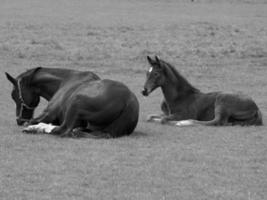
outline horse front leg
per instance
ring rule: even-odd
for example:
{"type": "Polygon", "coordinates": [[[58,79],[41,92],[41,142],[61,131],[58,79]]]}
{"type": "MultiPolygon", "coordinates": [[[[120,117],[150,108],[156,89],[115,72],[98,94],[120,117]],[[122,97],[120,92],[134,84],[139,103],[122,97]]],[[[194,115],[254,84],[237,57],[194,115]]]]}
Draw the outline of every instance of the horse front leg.
{"type": "Polygon", "coordinates": [[[32,125],[37,124],[42,122],[43,123],[53,123],[53,122],[56,118],[56,112],[50,111],[50,112],[46,110],[42,112],[38,117],[34,118],[29,121],[29,125],[32,125]]]}
{"type": "Polygon", "coordinates": [[[24,133],[33,133],[31,134],[38,133],[45,133],[49,134],[53,129],[57,127],[58,126],[52,125],[52,124],[56,117],[56,112],[49,112],[47,109],[37,117],[33,119],[31,119],[27,126],[23,130],[24,133]]]}
{"type": "Polygon", "coordinates": [[[198,120],[189,119],[182,115],[178,113],[173,113],[175,114],[171,114],[167,116],[162,117],[159,122],[162,124],[174,125],[179,126],[187,126],[195,124],[194,122],[198,120]]]}
{"type": "Polygon", "coordinates": [[[175,114],[167,115],[163,114],[157,115],[159,114],[152,114],[147,116],[147,120],[145,121],[150,122],[158,122],[162,124],[166,124],[164,123],[174,120],[181,120],[182,117],[177,117],[177,115],[175,114]]]}
{"type": "Polygon", "coordinates": [[[164,99],[161,104],[161,109],[163,113],[161,114],[151,114],[147,116],[146,121],[149,122],[161,122],[162,119],[166,117],[170,114],[170,110],[168,105],[164,99]]]}
{"type": "Polygon", "coordinates": [[[160,120],[159,122],[162,124],[170,123],[172,121],[176,121],[181,119],[181,117],[179,115],[175,114],[170,114],[172,115],[163,116],[160,120]]]}
{"type": "Polygon", "coordinates": [[[78,123],[79,115],[80,111],[79,110],[80,105],[78,100],[74,100],[69,106],[63,117],[64,119],[61,125],[52,130],[51,134],[56,135],[58,135],[62,137],[75,137],[73,134],[73,129],[78,125],[81,123],[78,123]]]}
{"type": "Polygon", "coordinates": [[[160,122],[161,120],[165,115],[163,114],[149,114],[146,119],[147,122],[160,122]]]}

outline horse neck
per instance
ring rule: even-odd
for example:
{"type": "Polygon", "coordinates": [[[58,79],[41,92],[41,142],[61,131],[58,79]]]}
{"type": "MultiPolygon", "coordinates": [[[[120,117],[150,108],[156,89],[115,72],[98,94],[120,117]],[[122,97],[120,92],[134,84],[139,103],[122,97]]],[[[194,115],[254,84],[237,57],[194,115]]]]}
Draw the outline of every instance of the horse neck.
{"type": "Polygon", "coordinates": [[[175,73],[169,71],[169,72],[166,73],[166,80],[162,87],[161,88],[166,101],[170,104],[174,103],[177,104],[177,101],[183,101],[187,99],[188,99],[188,97],[192,95],[200,92],[199,90],[194,87],[183,77],[177,72],[175,73]]]}
{"type": "Polygon", "coordinates": [[[65,73],[59,73],[54,70],[50,69],[51,70],[46,69],[42,69],[42,71],[38,72],[34,78],[32,82],[32,83],[40,96],[44,98],[48,101],[50,100],[57,91],[59,88],[61,84],[64,79],[62,75],[65,73]]]}

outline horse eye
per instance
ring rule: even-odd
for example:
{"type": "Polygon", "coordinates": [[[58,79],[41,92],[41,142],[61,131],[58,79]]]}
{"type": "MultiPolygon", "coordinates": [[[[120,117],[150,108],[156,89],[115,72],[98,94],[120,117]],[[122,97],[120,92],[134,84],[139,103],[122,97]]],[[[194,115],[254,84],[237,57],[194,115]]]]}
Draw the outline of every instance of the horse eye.
{"type": "Polygon", "coordinates": [[[161,76],[160,75],[158,72],[154,72],[154,76],[157,77],[161,76]]]}

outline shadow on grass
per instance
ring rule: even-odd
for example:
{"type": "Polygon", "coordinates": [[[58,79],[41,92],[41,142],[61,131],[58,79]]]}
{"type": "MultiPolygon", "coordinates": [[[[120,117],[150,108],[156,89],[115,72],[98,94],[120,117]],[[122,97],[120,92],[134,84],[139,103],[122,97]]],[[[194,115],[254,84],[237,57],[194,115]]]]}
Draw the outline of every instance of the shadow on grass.
{"type": "MultiPolygon", "coordinates": [[[[72,136],[66,137],[60,137],[59,135],[55,135],[46,133],[34,132],[27,132],[27,133],[23,131],[21,131],[23,134],[28,135],[44,135],[53,137],[63,139],[63,138],[72,139],[111,139],[109,138],[94,138],[78,137],[70,137],[72,136]]],[[[147,137],[150,135],[146,133],[141,131],[134,131],[131,135],[127,136],[121,136],[124,137],[132,137],[134,138],[147,137]]],[[[117,137],[119,138],[112,138],[114,139],[118,139],[122,137],[117,137]]]]}
{"type": "Polygon", "coordinates": [[[142,137],[148,137],[149,135],[150,134],[140,131],[134,131],[129,137],[139,138],[142,137]]]}

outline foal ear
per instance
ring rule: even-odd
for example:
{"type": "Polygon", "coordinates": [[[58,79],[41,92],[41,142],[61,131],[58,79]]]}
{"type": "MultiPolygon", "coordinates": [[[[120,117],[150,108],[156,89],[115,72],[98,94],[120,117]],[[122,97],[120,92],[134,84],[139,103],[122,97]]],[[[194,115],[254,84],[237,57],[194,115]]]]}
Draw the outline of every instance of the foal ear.
{"type": "Polygon", "coordinates": [[[162,69],[162,63],[157,55],[156,57],[155,55],[155,60],[159,69],[162,69]]]}
{"type": "Polygon", "coordinates": [[[150,65],[152,65],[156,62],[154,61],[148,56],[147,55],[147,59],[150,65]]]}
{"type": "Polygon", "coordinates": [[[17,82],[15,78],[12,77],[9,73],[5,72],[5,74],[8,80],[14,85],[16,85],[17,82]]]}
{"type": "Polygon", "coordinates": [[[160,63],[160,58],[159,60],[158,56],[155,56],[155,59],[157,63],[160,63]]]}

